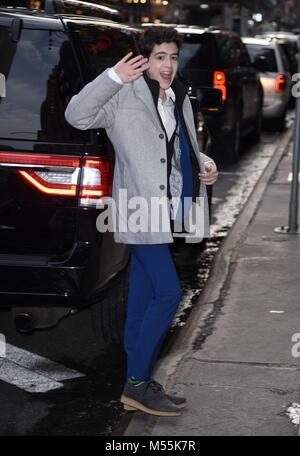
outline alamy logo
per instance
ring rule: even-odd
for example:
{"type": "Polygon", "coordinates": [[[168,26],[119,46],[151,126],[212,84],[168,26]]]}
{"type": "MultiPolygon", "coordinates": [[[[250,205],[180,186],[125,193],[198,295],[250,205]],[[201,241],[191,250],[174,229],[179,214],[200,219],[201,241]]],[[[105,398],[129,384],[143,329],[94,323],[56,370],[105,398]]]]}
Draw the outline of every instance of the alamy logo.
{"type": "Polygon", "coordinates": [[[0,73],[0,97],[4,98],[5,96],[6,98],[6,79],[4,74],[0,73]]]}
{"type": "Polygon", "coordinates": [[[174,221],[173,228],[175,233],[187,234],[193,237],[204,237],[204,197],[197,197],[195,203],[190,196],[184,198],[172,197],[170,202],[167,197],[151,197],[147,199],[143,197],[128,197],[127,189],[119,189],[116,200],[110,197],[106,198],[100,198],[97,203],[97,209],[105,209],[97,216],[96,226],[98,231],[102,233],[108,232],[131,233],[169,233],[171,228],[170,225],[170,218],[174,221]]]}
{"type": "Polygon", "coordinates": [[[292,80],[294,83],[292,87],[292,96],[296,98],[298,98],[300,95],[300,73],[296,73],[292,75],[292,80]]]}
{"type": "Polygon", "coordinates": [[[296,358],[300,357],[300,333],[294,333],[292,336],[291,341],[294,342],[294,345],[292,346],[291,353],[294,358],[296,358]]]}
{"type": "Polygon", "coordinates": [[[6,339],[4,335],[5,334],[0,333],[0,357],[3,357],[3,359],[6,355],[6,339]]]}

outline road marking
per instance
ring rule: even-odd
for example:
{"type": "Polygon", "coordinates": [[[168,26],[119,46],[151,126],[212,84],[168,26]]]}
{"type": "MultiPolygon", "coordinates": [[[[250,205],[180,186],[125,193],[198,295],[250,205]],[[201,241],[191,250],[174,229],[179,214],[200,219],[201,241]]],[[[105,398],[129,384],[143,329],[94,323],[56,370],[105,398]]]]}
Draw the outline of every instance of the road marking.
{"type": "Polygon", "coordinates": [[[14,385],[29,392],[45,392],[64,387],[62,381],[78,378],[85,376],[84,374],[36,354],[14,346],[10,344],[6,344],[6,357],[0,357],[0,380],[14,385]]]}
{"type": "Polygon", "coordinates": [[[1,357],[0,362],[0,380],[13,385],[28,392],[33,393],[44,393],[56,389],[63,387],[63,383],[57,382],[50,379],[42,375],[40,375],[25,368],[7,360],[1,357]]]}

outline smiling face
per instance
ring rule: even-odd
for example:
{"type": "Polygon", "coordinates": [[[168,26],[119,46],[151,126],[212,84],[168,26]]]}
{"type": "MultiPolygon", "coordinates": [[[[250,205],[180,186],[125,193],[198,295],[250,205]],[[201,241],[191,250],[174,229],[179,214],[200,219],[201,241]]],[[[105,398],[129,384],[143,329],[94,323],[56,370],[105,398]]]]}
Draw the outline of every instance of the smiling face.
{"type": "Polygon", "coordinates": [[[178,48],[175,42],[166,43],[168,42],[159,45],[155,45],[149,57],[149,61],[148,62],[150,66],[147,72],[150,78],[158,81],[160,86],[160,98],[165,99],[165,92],[171,85],[176,75],[178,68],[178,48]]]}

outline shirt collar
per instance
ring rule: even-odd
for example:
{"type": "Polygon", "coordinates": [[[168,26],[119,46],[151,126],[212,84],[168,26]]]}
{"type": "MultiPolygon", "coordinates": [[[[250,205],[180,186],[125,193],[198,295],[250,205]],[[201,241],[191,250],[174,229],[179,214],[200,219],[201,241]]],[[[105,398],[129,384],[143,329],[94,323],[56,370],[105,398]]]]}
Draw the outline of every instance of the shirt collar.
{"type": "Polygon", "coordinates": [[[170,98],[172,98],[173,102],[174,100],[174,103],[176,98],[175,93],[171,87],[170,87],[166,90],[166,94],[167,100],[170,98]]]}
{"type": "Polygon", "coordinates": [[[175,99],[176,99],[175,93],[171,87],[169,87],[165,92],[166,96],[166,100],[163,104],[160,98],[159,98],[158,102],[164,105],[168,105],[172,103],[173,104],[175,103],[175,99]]]}
{"type": "MultiPolygon", "coordinates": [[[[157,106],[159,97],[159,85],[158,81],[149,78],[145,72],[142,77],[133,82],[136,86],[144,89],[143,82],[146,82],[154,100],[154,104],[157,106]]],[[[187,94],[187,87],[183,80],[176,77],[173,81],[172,85],[172,89],[176,95],[176,103],[181,109],[184,99],[187,94]]]]}

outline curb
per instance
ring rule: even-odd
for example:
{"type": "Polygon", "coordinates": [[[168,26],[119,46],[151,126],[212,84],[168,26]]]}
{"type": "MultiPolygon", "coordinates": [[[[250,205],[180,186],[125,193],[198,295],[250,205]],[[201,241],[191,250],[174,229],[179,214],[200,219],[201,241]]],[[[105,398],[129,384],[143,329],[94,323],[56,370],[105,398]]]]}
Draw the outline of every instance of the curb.
{"type": "MultiPolygon", "coordinates": [[[[208,319],[215,310],[215,304],[221,299],[224,288],[230,277],[230,266],[235,260],[237,256],[239,248],[256,213],[268,184],[288,147],[292,139],[293,131],[292,125],[283,135],[279,142],[273,155],[254,188],[238,217],[226,236],[221,245],[212,262],[210,274],[203,290],[189,316],[186,324],[181,330],[176,339],[172,344],[168,353],[160,358],[157,363],[154,375],[159,381],[165,385],[167,390],[171,389],[174,375],[180,364],[193,348],[193,344],[201,335],[208,319]]],[[[145,431],[150,429],[155,424],[157,417],[140,413],[135,414],[131,419],[125,431],[122,435],[127,436],[145,435],[145,431]]]]}

